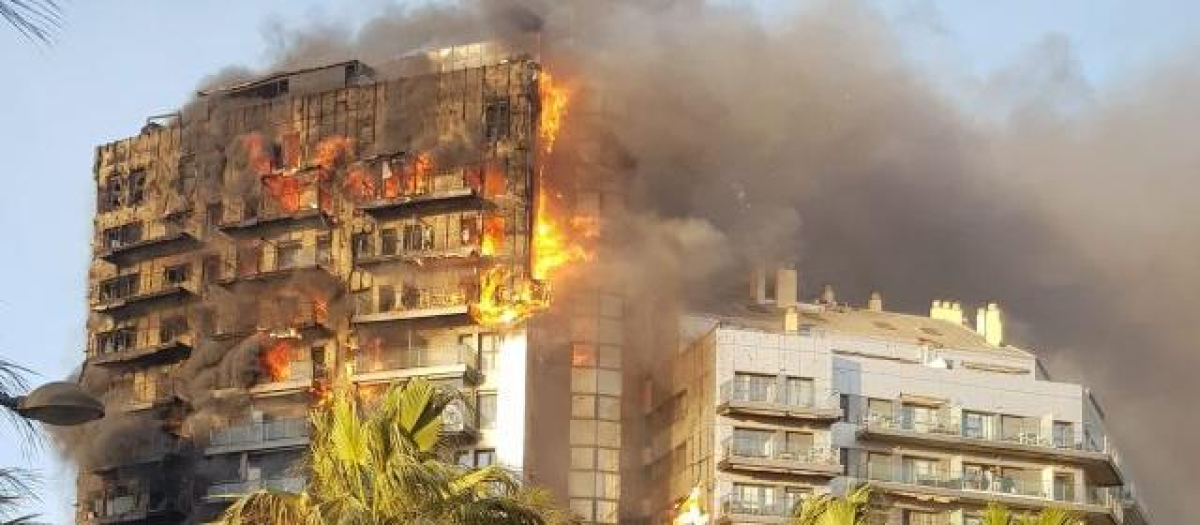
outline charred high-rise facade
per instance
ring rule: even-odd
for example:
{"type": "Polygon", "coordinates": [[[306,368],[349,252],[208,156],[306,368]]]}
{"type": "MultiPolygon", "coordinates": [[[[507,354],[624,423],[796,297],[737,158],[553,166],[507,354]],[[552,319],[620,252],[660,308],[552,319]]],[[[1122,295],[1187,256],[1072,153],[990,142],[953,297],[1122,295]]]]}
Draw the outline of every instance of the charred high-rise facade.
{"type": "MultiPolygon", "coordinates": [[[[550,305],[549,273],[572,257],[551,221],[544,172],[564,104],[529,46],[478,44],[416,54],[372,66],[355,61],[283,73],[202,93],[180,113],[151,119],[138,135],[98,147],[94,169],[98,197],[89,297],[89,344],[81,381],[104,399],[110,416],[66,440],[79,466],[77,519],[81,523],[174,523],[209,520],[236,496],[262,488],[294,490],[304,486],[303,472],[294,468],[308,441],[307,412],[334,388],[349,388],[366,397],[388,385],[419,376],[462,392],[464,401],[447,412],[446,432],[457,448],[455,460],[468,465],[499,464],[524,473],[531,432],[526,399],[538,390],[526,319],[550,305]]],[[[582,363],[593,370],[620,368],[610,344],[582,363]]],[[[603,309],[621,315],[610,299],[603,309]]]]}

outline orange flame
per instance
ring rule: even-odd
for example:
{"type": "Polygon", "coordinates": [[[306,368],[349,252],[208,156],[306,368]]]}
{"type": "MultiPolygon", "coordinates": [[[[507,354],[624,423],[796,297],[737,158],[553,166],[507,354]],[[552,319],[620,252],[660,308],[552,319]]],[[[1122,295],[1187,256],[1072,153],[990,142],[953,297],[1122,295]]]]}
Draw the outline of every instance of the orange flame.
{"type": "Polygon", "coordinates": [[[374,198],[376,191],[375,183],[369,175],[364,166],[355,166],[349,170],[343,185],[346,191],[353,197],[359,200],[364,200],[374,198]]]}
{"type": "Polygon", "coordinates": [[[539,89],[541,101],[539,128],[539,138],[542,144],[544,153],[548,154],[552,152],[557,138],[568,110],[568,105],[571,95],[567,88],[556,83],[549,71],[542,70],[539,80],[539,89]]]}
{"type": "Polygon", "coordinates": [[[480,295],[478,301],[470,307],[470,314],[477,323],[486,326],[505,326],[525,319],[537,312],[549,307],[548,294],[543,284],[524,279],[513,279],[509,270],[502,266],[494,266],[483,273],[480,278],[480,295]]]}
{"type": "Polygon", "coordinates": [[[481,244],[481,255],[489,256],[497,254],[503,246],[505,233],[505,221],[503,217],[485,217],[483,220],[483,234],[481,244]]]}
{"type": "Polygon", "coordinates": [[[534,228],[532,244],[533,258],[531,273],[533,279],[549,281],[557,270],[568,263],[592,260],[591,254],[580,244],[572,242],[572,238],[578,239],[584,236],[572,228],[570,239],[564,228],[556,221],[554,213],[550,208],[549,201],[543,191],[539,197],[536,222],[534,228]]]}
{"type": "Polygon", "coordinates": [[[254,174],[261,175],[270,174],[273,170],[272,156],[267,147],[265,137],[259,133],[249,133],[241,137],[242,141],[242,145],[245,151],[247,165],[254,174]]]}
{"type": "Polygon", "coordinates": [[[353,154],[354,144],[353,140],[347,137],[338,135],[334,135],[321,140],[316,146],[314,155],[313,164],[328,169],[332,169],[338,166],[340,162],[346,159],[353,154]]]}
{"type": "Polygon", "coordinates": [[[300,209],[305,186],[301,180],[293,175],[269,175],[262,177],[263,185],[271,196],[279,205],[282,210],[288,213],[294,213],[300,209]]]}
{"type": "Polygon", "coordinates": [[[408,176],[404,189],[406,195],[418,195],[428,191],[429,181],[433,168],[433,163],[432,156],[427,152],[421,152],[415,158],[410,166],[407,174],[408,176]]]}
{"type": "Polygon", "coordinates": [[[263,369],[267,374],[271,382],[278,382],[283,380],[290,375],[291,360],[293,352],[289,342],[286,340],[276,340],[272,345],[261,352],[260,357],[260,363],[263,369]]]}

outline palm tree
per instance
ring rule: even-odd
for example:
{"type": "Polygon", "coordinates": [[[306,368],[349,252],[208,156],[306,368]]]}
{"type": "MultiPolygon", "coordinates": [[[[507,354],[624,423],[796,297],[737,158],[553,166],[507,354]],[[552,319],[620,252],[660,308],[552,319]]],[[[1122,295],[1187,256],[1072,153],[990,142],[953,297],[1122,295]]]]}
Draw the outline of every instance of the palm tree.
{"type": "Polygon", "coordinates": [[[813,497],[808,497],[801,501],[793,511],[792,525],[863,525],[867,523],[869,502],[872,489],[867,485],[861,485],[843,498],[839,498],[826,494],[813,497]]]}
{"type": "Polygon", "coordinates": [[[0,0],[0,17],[21,33],[26,39],[43,43],[49,43],[54,31],[62,25],[62,11],[55,0],[0,0]]]}
{"type": "Polygon", "coordinates": [[[1044,509],[1036,513],[1028,513],[1018,516],[1003,506],[993,502],[988,507],[982,516],[982,525],[1078,525],[1083,523],[1083,519],[1076,513],[1067,510],[1056,508],[1044,509]]]}
{"type": "Polygon", "coordinates": [[[375,403],[363,404],[349,391],[336,391],[325,407],[312,412],[313,440],[303,464],[308,476],[307,488],[299,494],[264,491],[248,495],[228,507],[221,522],[230,525],[255,524],[468,524],[501,523],[528,525],[571,523],[567,514],[555,507],[545,491],[523,486],[511,473],[495,465],[473,470],[442,461],[448,446],[442,437],[442,412],[457,397],[420,379],[389,389],[375,403]]]}
{"type": "MultiPolygon", "coordinates": [[[[13,517],[14,512],[22,507],[22,503],[37,496],[34,491],[37,480],[29,471],[16,468],[0,468],[0,519],[8,520],[0,523],[21,523],[33,518],[33,515],[13,517]]],[[[23,392],[28,388],[23,376],[29,372],[25,368],[0,358],[0,397],[15,398],[18,392],[23,392]]],[[[29,420],[21,417],[8,406],[0,403],[0,410],[18,430],[26,442],[32,442],[37,432],[29,420]]]]}

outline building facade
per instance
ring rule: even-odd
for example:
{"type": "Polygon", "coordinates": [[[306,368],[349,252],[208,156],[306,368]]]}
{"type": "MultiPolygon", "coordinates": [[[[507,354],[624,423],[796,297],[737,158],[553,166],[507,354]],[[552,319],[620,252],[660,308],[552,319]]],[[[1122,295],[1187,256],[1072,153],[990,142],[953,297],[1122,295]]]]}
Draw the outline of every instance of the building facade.
{"type": "Polygon", "coordinates": [[[1022,513],[1053,507],[1076,510],[1091,524],[1142,524],[1148,521],[1130,490],[1105,427],[1103,412],[1089,390],[1078,385],[1048,380],[1032,353],[1003,344],[1002,321],[997,305],[981,307],[971,328],[958,303],[935,301],[929,317],[885,311],[877,294],[864,309],[838,304],[828,288],[815,303],[796,302],[796,272],[786,269],[756,276],[752,300],[722,315],[687,315],[681,323],[681,343],[668,378],[649,379],[647,413],[658,432],[647,445],[655,490],[646,498],[658,523],[670,519],[675,503],[699,486],[709,518],[715,523],[784,523],[804,494],[841,493],[864,482],[873,486],[872,523],[927,525],[975,525],[990,501],[1022,513]]]}
{"type": "Polygon", "coordinates": [[[547,302],[547,285],[532,275],[531,233],[539,163],[542,68],[530,53],[492,43],[422,53],[373,68],[355,61],[283,73],[200,94],[182,113],[150,120],[140,134],[98,147],[95,168],[98,199],[90,280],[89,342],[82,382],[104,399],[110,415],[79,448],[91,450],[79,466],[78,523],[176,523],[211,519],[235,497],[262,488],[298,491],[306,480],[296,464],[308,442],[307,412],[334,388],[352,388],[366,399],[388,385],[420,376],[461,392],[464,400],[447,411],[446,432],[457,446],[454,460],[470,465],[500,464],[524,473],[527,442],[528,332],[521,316],[495,321],[496,307],[527,311],[547,302]]]}

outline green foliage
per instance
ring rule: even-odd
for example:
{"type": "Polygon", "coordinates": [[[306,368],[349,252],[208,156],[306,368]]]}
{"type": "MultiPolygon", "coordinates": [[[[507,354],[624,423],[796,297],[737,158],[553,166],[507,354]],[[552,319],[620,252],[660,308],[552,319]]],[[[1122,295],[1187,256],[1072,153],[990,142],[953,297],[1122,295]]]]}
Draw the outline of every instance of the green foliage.
{"type": "Polygon", "coordinates": [[[871,492],[870,486],[862,485],[851,492],[843,498],[839,498],[828,495],[813,496],[805,498],[793,511],[792,525],[863,525],[867,523],[868,508],[871,492]]]}
{"type": "Polygon", "coordinates": [[[325,408],[312,412],[312,441],[303,465],[308,481],[306,490],[299,494],[264,491],[242,497],[225,512],[221,522],[229,525],[298,524],[503,524],[534,525],[572,523],[568,514],[556,508],[545,491],[523,486],[511,473],[497,466],[469,469],[442,461],[448,449],[442,438],[442,413],[454,396],[420,379],[389,389],[377,401],[367,404],[345,391],[335,392],[325,408]]]}

